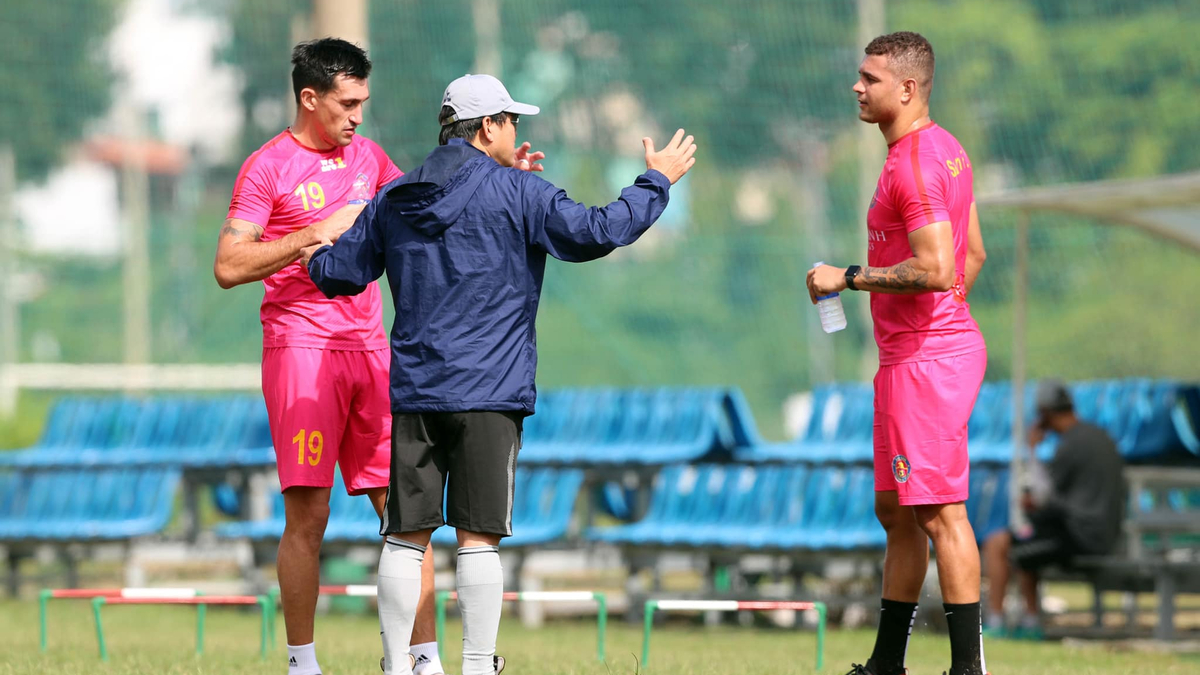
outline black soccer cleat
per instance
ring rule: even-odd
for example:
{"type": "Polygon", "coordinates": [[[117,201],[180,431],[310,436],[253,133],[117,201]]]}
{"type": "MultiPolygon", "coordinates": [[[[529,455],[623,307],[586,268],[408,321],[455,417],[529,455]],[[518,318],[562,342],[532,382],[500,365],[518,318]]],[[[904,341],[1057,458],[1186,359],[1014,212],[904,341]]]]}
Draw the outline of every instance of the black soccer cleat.
{"type": "MultiPolygon", "coordinates": [[[[852,669],[845,675],[877,675],[867,665],[859,664],[852,664],[852,669]]],[[[903,673],[907,674],[909,670],[904,669],[903,673]]]]}

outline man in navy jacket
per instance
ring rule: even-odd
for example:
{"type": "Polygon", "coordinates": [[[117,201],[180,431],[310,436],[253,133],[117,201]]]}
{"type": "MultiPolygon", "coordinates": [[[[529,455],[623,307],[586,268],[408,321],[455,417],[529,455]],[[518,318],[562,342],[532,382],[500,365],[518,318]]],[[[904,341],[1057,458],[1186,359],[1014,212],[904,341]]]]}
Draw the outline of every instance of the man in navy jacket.
{"type": "Polygon", "coordinates": [[[386,539],[379,567],[379,606],[387,672],[408,673],[409,638],[419,595],[422,556],[433,530],[446,523],[456,528],[459,545],[456,578],[463,621],[463,675],[500,672],[504,660],[494,656],[503,589],[498,547],[501,537],[511,535],[514,472],[523,418],[534,412],[536,358],[535,324],[547,254],[572,263],[593,260],[637,240],[665,210],[671,186],[694,165],[695,143],[681,128],[660,152],[649,138],[643,139],[647,169],[609,205],[589,208],[570,199],[563,190],[529,172],[527,146],[515,147],[518,118],[539,113],[537,107],[513,101],[500,81],[488,75],[468,75],[451,82],[444,94],[439,145],[419,167],[383,188],[336,245],[319,247],[306,262],[313,282],[328,296],[357,294],[386,270],[397,312],[391,334],[392,463],[390,488],[380,530],[386,539]],[[443,489],[447,490],[447,514],[442,513],[443,489]]]}

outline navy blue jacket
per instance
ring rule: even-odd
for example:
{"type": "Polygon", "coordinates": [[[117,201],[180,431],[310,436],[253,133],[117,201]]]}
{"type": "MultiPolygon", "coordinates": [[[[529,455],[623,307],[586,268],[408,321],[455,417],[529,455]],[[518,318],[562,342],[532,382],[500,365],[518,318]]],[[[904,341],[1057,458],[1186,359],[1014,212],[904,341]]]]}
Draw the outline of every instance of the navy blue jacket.
{"type": "Polygon", "coordinates": [[[536,340],[535,325],[547,253],[563,261],[581,262],[600,258],[616,248],[633,243],[662,213],[668,202],[670,182],[660,171],[646,171],[609,206],[588,208],[570,199],[565,192],[535,174],[505,167],[458,138],[434,150],[420,167],[383,187],[353,225],[332,247],[322,247],[310,257],[309,276],[327,297],[357,294],[386,270],[395,306],[395,319],[390,335],[392,412],[520,411],[532,415],[535,403],[536,340]]]}

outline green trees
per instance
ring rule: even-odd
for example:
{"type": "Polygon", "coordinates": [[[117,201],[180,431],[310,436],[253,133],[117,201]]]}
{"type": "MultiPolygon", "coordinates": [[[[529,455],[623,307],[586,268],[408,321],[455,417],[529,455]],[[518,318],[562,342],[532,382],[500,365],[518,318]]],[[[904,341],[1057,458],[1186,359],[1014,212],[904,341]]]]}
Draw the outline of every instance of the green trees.
{"type": "Polygon", "coordinates": [[[0,44],[4,45],[4,66],[0,71],[0,91],[4,92],[4,105],[0,106],[0,145],[7,144],[15,149],[18,180],[39,179],[61,161],[62,150],[81,137],[85,123],[104,113],[114,92],[114,84],[104,51],[104,43],[114,23],[118,0],[56,0],[52,2],[6,2],[0,5],[0,44]]]}
{"type": "Polygon", "coordinates": [[[1199,163],[1193,150],[1200,141],[1197,113],[1200,109],[1200,44],[1192,37],[1200,20],[1200,4],[1111,0],[1101,3],[1067,3],[1054,0],[997,0],[986,3],[951,3],[935,0],[897,4],[893,24],[923,31],[935,46],[938,59],[933,105],[935,116],[960,137],[978,165],[1009,165],[1018,184],[1027,185],[1155,175],[1196,169],[1199,163]]]}
{"type": "MultiPolygon", "coordinates": [[[[365,133],[380,142],[403,170],[420,162],[436,141],[436,115],[444,85],[493,54],[514,97],[543,106],[542,116],[522,122],[521,135],[549,154],[546,177],[588,204],[608,201],[640,171],[638,137],[686,127],[700,142],[700,163],[674,194],[676,211],[634,248],[591,266],[550,265],[539,324],[542,385],[731,383],[743,386],[768,430],[784,394],[809,387],[825,371],[840,379],[860,379],[860,354],[874,349],[870,326],[858,317],[864,296],[847,297],[851,328],[835,336],[813,335],[802,273],[815,259],[862,263],[857,141],[861,128],[850,89],[861,54],[854,3],[829,0],[697,0],[689,3],[528,0],[376,0],[370,4],[370,54],[375,63],[365,133]],[[493,34],[476,28],[473,11],[492,4],[501,16],[493,34]]],[[[1200,23],[1200,3],[1171,0],[999,0],[968,3],[946,0],[888,2],[887,29],[919,30],[931,39],[939,56],[932,115],[968,148],[976,170],[977,191],[1200,170],[1200,44],[1192,34],[1200,23]]],[[[1194,358],[1171,345],[1200,329],[1190,294],[1194,274],[1177,286],[1158,283],[1162,268],[1194,267],[1194,257],[1139,233],[1099,229],[1089,222],[1036,219],[1032,235],[1029,374],[1078,378],[1141,374],[1200,377],[1194,358]],[[1152,297],[1165,310],[1147,326],[1138,299],[1152,297]]],[[[288,60],[295,14],[308,6],[288,0],[226,0],[232,33],[227,56],[245,76],[243,157],[288,124],[288,60]]],[[[990,377],[1008,377],[1011,361],[1013,240],[1010,214],[986,212],[983,216],[990,257],[971,302],[992,348],[990,377]]],[[[220,348],[222,360],[256,358],[253,298],[216,293],[214,285],[206,325],[235,327],[195,338],[209,359],[220,348]],[[247,306],[221,313],[234,297],[247,306]]],[[[210,192],[225,200],[232,182],[232,166],[210,192]]]]}

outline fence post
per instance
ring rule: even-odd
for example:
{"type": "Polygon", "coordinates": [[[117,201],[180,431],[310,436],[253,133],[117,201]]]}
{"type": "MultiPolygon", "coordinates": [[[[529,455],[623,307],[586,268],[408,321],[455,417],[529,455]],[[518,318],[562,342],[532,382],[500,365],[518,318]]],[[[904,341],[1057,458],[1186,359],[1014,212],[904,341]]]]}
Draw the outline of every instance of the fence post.
{"type": "Polygon", "coordinates": [[[100,659],[103,661],[108,661],[108,653],[105,640],[102,622],[101,608],[106,601],[105,597],[97,597],[92,600],[93,611],[100,659]]]}
{"type": "Polygon", "coordinates": [[[654,614],[658,605],[657,601],[653,600],[647,600],[644,606],[644,630],[643,637],[642,666],[644,667],[648,664],[650,647],[650,637],[652,629],[654,614]]]}
{"type": "Polygon", "coordinates": [[[597,604],[597,623],[598,633],[597,642],[598,660],[602,662],[605,660],[606,650],[607,609],[607,601],[605,593],[595,592],[593,596],[597,604]]]}

